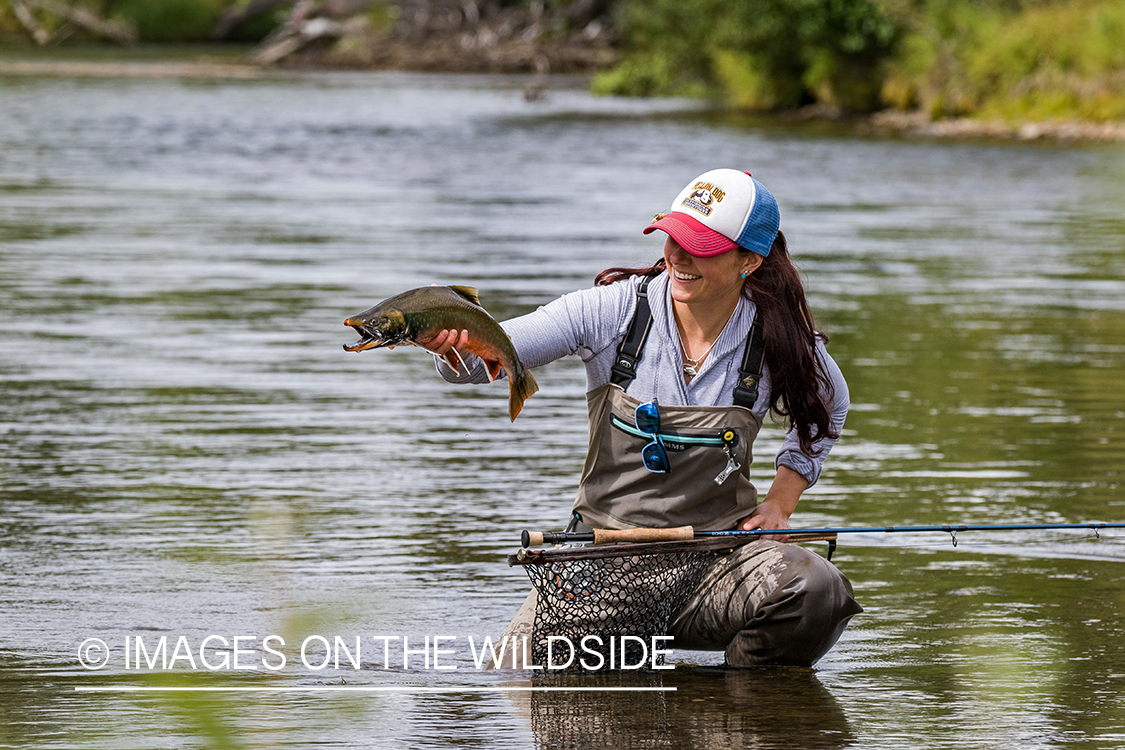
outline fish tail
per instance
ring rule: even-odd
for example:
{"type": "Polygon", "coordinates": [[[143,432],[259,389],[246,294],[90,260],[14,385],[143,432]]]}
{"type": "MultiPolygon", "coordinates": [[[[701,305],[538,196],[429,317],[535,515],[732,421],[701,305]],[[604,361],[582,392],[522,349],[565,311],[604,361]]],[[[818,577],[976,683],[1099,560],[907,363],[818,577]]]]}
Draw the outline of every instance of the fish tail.
{"type": "Polygon", "coordinates": [[[532,373],[522,363],[517,361],[511,369],[516,372],[509,374],[510,395],[509,400],[509,412],[511,420],[514,421],[521,411],[525,400],[538,391],[539,387],[537,382],[532,373]]]}

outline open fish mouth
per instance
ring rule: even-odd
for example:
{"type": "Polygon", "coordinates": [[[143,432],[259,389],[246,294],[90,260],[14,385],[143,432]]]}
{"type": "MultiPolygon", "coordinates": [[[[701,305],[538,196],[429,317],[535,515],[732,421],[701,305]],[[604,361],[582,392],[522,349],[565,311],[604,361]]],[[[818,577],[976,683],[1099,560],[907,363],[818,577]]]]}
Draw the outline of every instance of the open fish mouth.
{"type": "Polygon", "coordinates": [[[357,352],[372,348],[377,348],[382,345],[382,340],[377,338],[365,338],[351,345],[344,345],[343,347],[345,351],[352,352],[357,352]]]}
{"type": "Polygon", "coordinates": [[[361,339],[354,344],[343,346],[344,350],[350,352],[357,352],[386,345],[386,340],[381,337],[377,332],[370,330],[361,325],[353,323],[350,319],[344,324],[353,328],[361,335],[361,339]]]}

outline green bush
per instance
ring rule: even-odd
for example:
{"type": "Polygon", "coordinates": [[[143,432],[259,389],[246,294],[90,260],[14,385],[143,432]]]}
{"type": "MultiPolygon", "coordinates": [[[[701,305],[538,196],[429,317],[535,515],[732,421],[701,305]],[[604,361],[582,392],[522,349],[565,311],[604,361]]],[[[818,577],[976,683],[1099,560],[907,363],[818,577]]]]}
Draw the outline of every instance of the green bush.
{"type": "Polygon", "coordinates": [[[933,115],[971,115],[1012,120],[1070,118],[1109,120],[1125,118],[1125,0],[1072,0],[1068,2],[970,2],[966,0],[928,0],[923,11],[907,21],[909,28],[894,57],[888,61],[882,93],[884,100],[896,107],[921,106],[933,115]]]}
{"type": "Polygon", "coordinates": [[[869,110],[878,104],[882,61],[892,49],[899,31],[889,15],[871,0],[621,0],[618,19],[626,40],[626,53],[622,65],[597,79],[597,90],[626,94],[649,93],[676,94],[704,91],[737,106],[751,108],[787,108],[816,100],[827,101],[847,109],[869,110]]]}
{"type": "Polygon", "coordinates": [[[617,26],[625,31],[627,52],[618,67],[597,77],[593,86],[598,92],[628,95],[699,95],[708,91],[714,85],[710,73],[710,55],[708,48],[714,34],[713,24],[721,12],[722,0],[650,0],[620,0],[616,7],[617,26]]]}
{"type": "Polygon", "coordinates": [[[265,12],[250,18],[240,24],[236,25],[226,37],[225,41],[233,42],[254,43],[261,41],[279,26],[284,20],[286,15],[286,10],[275,10],[271,12],[265,12]]]}
{"type": "Polygon", "coordinates": [[[136,25],[141,40],[147,42],[195,42],[207,40],[223,7],[229,3],[224,0],[123,0],[113,6],[116,14],[136,25]]]}
{"type": "Polygon", "coordinates": [[[786,109],[817,101],[861,112],[889,106],[905,109],[921,108],[936,117],[966,115],[1014,120],[1074,117],[1096,120],[1125,119],[1125,0],[619,0],[617,22],[625,41],[621,64],[595,79],[595,91],[636,95],[671,94],[713,96],[738,109],[786,109]]]}

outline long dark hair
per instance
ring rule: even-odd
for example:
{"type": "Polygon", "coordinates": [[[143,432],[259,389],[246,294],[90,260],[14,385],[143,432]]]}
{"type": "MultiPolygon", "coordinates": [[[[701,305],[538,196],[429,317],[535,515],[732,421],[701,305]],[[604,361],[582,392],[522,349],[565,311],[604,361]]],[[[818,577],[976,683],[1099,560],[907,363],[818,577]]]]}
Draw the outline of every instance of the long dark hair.
{"type": "MultiPolygon", "coordinates": [[[[770,371],[771,385],[769,408],[776,415],[787,418],[791,428],[795,428],[801,450],[810,455],[816,454],[812,443],[822,438],[838,439],[839,433],[832,428],[828,406],[821,392],[831,387],[831,380],[822,363],[815,355],[816,339],[827,341],[827,336],[817,331],[807,301],[800,273],[790,257],[785,236],[779,231],[768,254],[757,269],[744,282],[743,293],[752,298],[763,320],[765,362],[770,371]]],[[[614,267],[601,272],[595,279],[595,285],[607,285],[636,276],[655,277],[667,269],[662,257],[652,266],[645,268],[614,267]]]]}

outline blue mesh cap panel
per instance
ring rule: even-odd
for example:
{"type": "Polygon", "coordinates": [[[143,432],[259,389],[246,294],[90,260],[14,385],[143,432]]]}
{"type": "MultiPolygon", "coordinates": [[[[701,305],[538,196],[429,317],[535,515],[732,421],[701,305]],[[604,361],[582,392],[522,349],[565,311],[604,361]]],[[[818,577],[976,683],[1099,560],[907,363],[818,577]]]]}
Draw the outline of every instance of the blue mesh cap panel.
{"type": "Polygon", "coordinates": [[[773,242],[778,232],[780,223],[780,213],[775,199],[770,191],[756,179],[752,178],[755,189],[755,203],[752,209],[748,220],[737,240],[738,244],[765,257],[769,254],[773,242]]]}

